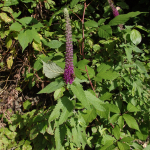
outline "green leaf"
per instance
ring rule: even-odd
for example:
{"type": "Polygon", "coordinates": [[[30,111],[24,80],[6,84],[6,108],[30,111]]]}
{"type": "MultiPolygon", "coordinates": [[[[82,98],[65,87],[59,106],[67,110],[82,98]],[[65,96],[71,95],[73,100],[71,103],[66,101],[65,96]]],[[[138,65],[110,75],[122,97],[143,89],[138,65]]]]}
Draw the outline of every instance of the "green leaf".
{"type": "Polygon", "coordinates": [[[85,67],[90,61],[86,59],[84,59],[82,60],[77,63],[78,69],[86,70],[85,69],[85,67]]]}
{"type": "Polygon", "coordinates": [[[61,137],[60,132],[60,126],[58,125],[58,121],[55,121],[56,125],[55,132],[54,137],[55,135],[55,138],[56,150],[61,150],[62,146],[61,139],[60,135],[61,137]]]}
{"type": "Polygon", "coordinates": [[[13,23],[10,27],[10,30],[16,31],[20,31],[22,29],[22,25],[17,22],[13,23]]]}
{"type": "Polygon", "coordinates": [[[89,102],[90,103],[94,106],[96,110],[102,111],[106,111],[106,110],[103,106],[103,102],[95,96],[90,92],[88,91],[83,92],[85,93],[86,97],[89,102]]]}
{"type": "Polygon", "coordinates": [[[27,140],[26,140],[22,147],[22,150],[32,150],[32,146],[30,144],[31,142],[27,140]]]}
{"type": "Polygon", "coordinates": [[[23,103],[23,107],[25,110],[29,110],[31,106],[31,102],[28,100],[27,100],[23,103]]]}
{"type": "Polygon", "coordinates": [[[65,84],[63,80],[61,79],[57,80],[54,80],[56,81],[52,82],[43,89],[36,94],[47,93],[51,93],[64,86],[65,84]]]}
{"type": "Polygon", "coordinates": [[[39,133],[39,132],[36,127],[36,125],[30,132],[30,140],[32,140],[36,138],[39,133]]]}
{"type": "Polygon", "coordinates": [[[88,20],[90,21],[87,21],[83,24],[85,24],[85,27],[98,27],[98,23],[93,20],[88,20]]]}
{"type": "Polygon", "coordinates": [[[22,47],[22,48],[24,52],[24,49],[28,46],[29,40],[28,36],[31,36],[27,34],[27,32],[23,30],[24,31],[21,31],[18,35],[18,40],[20,44],[22,47]]]}
{"type": "Polygon", "coordinates": [[[123,116],[120,116],[118,119],[118,124],[121,129],[122,129],[124,125],[124,121],[123,116]]]}
{"type": "Polygon", "coordinates": [[[34,68],[37,72],[38,71],[42,68],[42,64],[40,60],[39,59],[35,61],[34,66],[34,68]]]}
{"type": "Polygon", "coordinates": [[[109,107],[110,111],[111,112],[116,113],[120,113],[120,110],[119,109],[116,105],[112,104],[105,104],[109,107]]]}
{"type": "Polygon", "coordinates": [[[132,54],[132,49],[127,47],[126,46],[125,50],[127,57],[128,61],[131,62],[131,58],[133,57],[132,54]]]}
{"type": "Polygon", "coordinates": [[[60,47],[63,43],[61,41],[55,40],[53,40],[49,42],[48,41],[47,46],[51,47],[49,48],[54,48],[55,49],[60,47]]]}
{"type": "Polygon", "coordinates": [[[111,33],[112,35],[112,30],[110,26],[108,25],[102,25],[104,26],[100,26],[98,29],[98,33],[99,37],[104,38],[108,39],[106,38],[110,37],[111,33]]]}
{"type": "Polygon", "coordinates": [[[129,17],[134,17],[142,13],[138,11],[136,12],[131,12],[127,14],[122,14],[117,16],[109,22],[109,25],[113,26],[111,25],[116,25],[123,24],[131,18],[129,17]]]}
{"type": "MultiPolygon", "coordinates": [[[[40,43],[40,37],[38,33],[35,28],[32,28],[31,33],[30,31],[30,36],[38,43],[40,43]]],[[[30,39],[31,39],[31,38],[30,37],[30,39]]]]}
{"type": "Polygon", "coordinates": [[[0,13],[0,19],[4,21],[6,23],[8,23],[12,21],[12,17],[11,19],[9,16],[8,17],[6,13],[0,13]]]}
{"type": "Polygon", "coordinates": [[[63,106],[62,109],[61,107],[62,111],[59,121],[59,125],[66,121],[68,117],[70,114],[70,112],[71,114],[74,107],[73,103],[71,102],[73,101],[71,101],[65,96],[61,98],[61,103],[62,101],[63,106]]]}
{"type": "Polygon", "coordinates": [[[120,115],[121,114],[114,114],[111,118],[110,116],[109,122],[113,124],[117,121],[120,115]]]}
{"type": "Polygon", "coordinates": [[[134,29],[131,31],[130,37],[131,41],[136,45],[139,45],[137,44],[141,43],[142,38],[140,32],[134,29]]]}
{"type": "Polygon", "coordinates": [[[57,65],[55,65],[57,64],[51,61],[48,61],[48,63],[45,63],[45,62],[41,60],[43,63],[43,73],[44,73],[46,77],[51,78],[49,79],[55,78],[60,75],[64,73],[64,69],[63,69],[57,65]]]}
{"type": "Polygon", "coordinates": [[[22,25],[24,25],[32,23],[38,23],[38,22],[35,18],[31,17],[25,17],[18,20],[22,25]]]}
{"type": "Polygon", "coordinates": [[[65,89],[66,88],[62,87],[61,88],[56,90],[54,93],[54,99],[56,100],[62,97],[63,95],[63,91],[64,93],[65,89]]]}
{"type": "Polygon", "coordinates": [[[105,100],[110,100],[110,97],[112,97],[112,93],[107,92],[103,94],[100,98],[100,99],[104,101],[105,100]]]}
{"type": "Polygon", "coordinates": [[[78,99],[82,104],[84,106],[86,107],[84,108],[91,109],[90,106],[90,105],[87,99],[83,89],[81,85],[82,84],[77,83],[79,84],[72,83],[74,84],[71,84],[71,89],[73,93],[78,99]]]}
{"type": "Polygon", "coordinates": [[[123,114],[123,118],[124,118],[126,122],[129,127],[137,130],[140,131],[139,128],[139,127],[135,119],[131,116],[127,114],[123,114]]]}
{"type": "Polygon", "coordinates": [[[146,148],[142,149],[145,150],[149,150],[150,149],[150,145],[147,145],[146,148]]]}
{"type": "Polygon", "coordinates": [[[119,140],[120,138],[120,129],[118,125],[116,125],[112,131],[116,139],[119,140]]]}
{"type": "Polygon", "coordinates": [[[119,142],[117,142],[118,146],[120,150],[130,150],[130,146],[125,143],[119,142]]]}
{"type": "Polygon", "coordinates": [[[121,139],[121,142],[127,142],[128,143],[133,141],[134,139],[131,137],[125,137],[121,139]]]}
{"type": "Polygon", "coordinates": [[[129,112],[135,112],[140,111],[140,110],[136,108],[133,104],[129,103],[128,102],[127,109],[129,112]]]}
{"type": "Polygon", "coordinates": [[[133,142],[135,143],[132,143],[131,147],[132,145],[135,149],[136,150],[143,150],[143,147],[137,143],[133,142]]]}
{"type": "Polygon", "coordinates": [[[109,146],[111,142],[112,145],[115,140],[116,142],[115,138],[109,135],[107,135],[103,136],[103,138],[101,144],[106,145],[108,144],[109,146]]]}
{"type": "Polygon", "coordinates": [[[101,18],[98,22],[98,26],[102,25],[106,20],[107,19],[101,18]]]}
{"type": "Polygon", "coordinates": [[[18,0],[11,0],[7,1],[9,0],[4,0],[4,6],[8,6],[15,5],[19,3],[18,0]]]}
{"type": "Polygon", "coordinates": [[[95,119],[97,115],[96,112],[96,111],[93,107],[93,109],[83,111],[82,113],[81,111],[82,116],[84,119],[87,125],[95,119]]]}
{"type": "Polygon", "coordinates": [[[80,1],[78,0],[72,0],[70,4],[70,7],[72,8],[80,1]]]}
{"type": "Polygon", "coordinates": [[[136,59],[135,63],[138,67],[139,69],[145,73],[147,73],[147,71],[145,67],[141,61],[137,60],[136,59]]]}
{"type": "Polygon", "coordinates": [[[50,123],[50,122],[59,117],[60,113],[60,110],[63,106],[62,102],[60,101],[62,100],[59,100],[55,107],[50,115],[49,120],[48,118],[49,125],[50,123]]]}

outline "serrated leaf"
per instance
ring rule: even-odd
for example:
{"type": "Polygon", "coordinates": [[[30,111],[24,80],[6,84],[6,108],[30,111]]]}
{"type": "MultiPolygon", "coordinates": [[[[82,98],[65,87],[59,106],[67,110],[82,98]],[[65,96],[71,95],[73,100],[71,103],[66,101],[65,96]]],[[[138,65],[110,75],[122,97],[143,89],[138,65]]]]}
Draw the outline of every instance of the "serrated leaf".
{"type": "Polygon", "coordinates": [[[36,138],[39,133],[39,131],[34,127],[30,132],[30,140],[32,140],[36,138]]]}
{"type": "Polygon", "coordinates": [[[130,150],[130,146],[125,143],[119,142],[117,142],[118,146],[120,150],[130,150]]]}
{"type": "Polygon", "coordinates": [[[122,116],[121,115],[118,119],[118,124],[121,129],[123,128],[124,124],[124,120],[122,116]]]}
{"type": "Polygon", "coordinates": [[[140,111],[140,110],[136,108],[133,104],[129,103],[128,102],[127,109],[129,112],[135,112],[140,111]]]}
{"type": "Polygon", "coordinates": [[[62,109],[61,107],[62,111],[59,121],[59,125],[66,121],[70,113],[72,113],[72,111],[74,107],[73,103],[71,102],[73,101],[71,101],[65,96],[61,98],[61,102],[63,105],[62,109]]]}
{"type": "Polygon", "coordinates": [[[54,92],[54,99],[56,100],[63,96],[63,91],[64,93],[65,89],[63,86],[62,88],[58,89],[54,92]]]}
{"type": "Polygon", "coordinates": [[[60,80],[56,80],[53,82],[52,82],[43,89],[36,94],[47,93],[51,93],[60,88],[64,86],[65,84],[63,80],[61,78],[60,80]]]}
{"type": "Polygon", "coordinates": [[[61,139],[60,130],[60,126],[58,125],[58,121],[55,121],[56,125],[55,132],[54,137],[55,135],[55,138],[56,150],[61,150],[62,146],[61,139]]]}
{"type": "Polygon", "coordinates": [[[102,25],[104,26],[100,26],[98,29],[98,33],[99,37],[104,38],[108,39],[106,38],[110,37],[111,33],[112,35],[112,30],[110,26],[108,25],[102,25]]]}
{"type": "Polygon", "coordinates": [[[117,140],[120,139],[120,129],[118,125],[116,125],[112,131],[114,135],[117,140]]]}
{"type": "Polygon", "coordinates": [[[70,7],[72,8],[80,1],[78,0],[72,0],[70,4],[70,7]]]}
{"type": "Polygon", "coordinates": [[[86,107],[84,108],[91,109],[88,101],[85,94],[83,89],[81,85],[82,84],[77,84],[73,83],[72,85],[71,83],[71,89],[73,93],[78,99],[82,104],[84,106],[86,107]]]}
{"type": "Polygon", "coordinates": [[[97,111],[93,108],[94,109],[86,110],[85,112],[81,113],[83,118],[84,118],[85,121],[87,125],[95,119],[97,115],[96,112],[97,111]]]}
{"type": "Polygon", "coordinates": [[[31,102],[28,100],[27,100],[23,103],[23,107],[25,110],[29,110],[31,106],[31,102]]]}
{"type": "Polygon", "coordinates": [[[61,41],[55,40],[53,40],[49,42],[48,41],[47,46],[51,47],[49,48],[54,48],[55,49],[60,47],[63,43],[61,41]]]}
{"type": "Polygon", "coordinates": [[[85,27],[98,27],[98,23],[93,20],[88,20],[90,21],[87,21],[84,23],[85,27]]]}
{"type": "Polygon", "coordinates": [[[13,23],[10,27],[10,30],[16,31],[20,31],[22,29],[22,25],[17,22],[13,23]]]}
{"type": "Polygon", "coordinates": [[[131,58],[133,57],[132,54],[132,49],[127,47],[126,46],[125,50],[127,57],[128,61],[131,62],[131,58]]]}
{"type": "Polygon", "coordinates": [[[49,120],[48,118],[49,125],[50,123],[50,122],[59,117],[60,113],[60,110],[63,106],[62,102],[60,101],[62,100],[59,100],[55,107],[50,115],[49,120]]]}
{"type": "Polygon", "coordinates": [[[105,100],[110,100],[110,98],[112,95],[112,93],[107,92],[103,94],[103,95],[99,98],[104,101],[105,100]]]}
{"type": "Polygon", "coordinates": [[[60,75],[64,73],[64,70],[60,67],[57,65],[56,64],[56,63],[48,61],[50,62],[46,63],[45,62],[41,60],[43,63],[43,73],[44,73],[46,77],[51,78],[49,79],[55,78],[60,75]]]}
{"type": "Polygon", "coordinates": [[[121,114],[114,114],[111,118],[110,116],[109,122],[113,124],[117,121],[120,115],[121,114]]]}
{"type": "Polygon", "coordinates": [[[139,128],[139,127],[135,119],[131,116],[127,114],[123,114],[123,118],[124,118],[126,122],[129,127],[137,130],[140,131],[139,128]]]}
{"type": "Polygon", "coordinates": [[[89,102],[90,103],[94,106],[96,110],[102,111],[106,111],[107,110],[103,107],[102,103],[103,105],[103,102],[91,93],[88,91],[83,92],[85,93],[86,97],[89,102]]]}
{"type": "Polygon", "coordinates": [[[111,112],[116,113],[120,113],[120,111],[118,107],[119,106],[117,106],[113,104],[105,104],[109,107],[110,111],[111,112]]]}
{"type": "Polygon", "coordinates": [[[138,31],[134,29],[133,29],[130,34],[130,38],[132,42],[136,45],[139,45],[137,44],[141,43],[142,37],[139,31],[138,31]]]}
{"type": "Polygon", "coordinates": [[[145,73],[147,72],[146,68],[145,67],[141,61],[137,60],[136,59],[135,63],[138,67],[139,69],[145,73]]]}
{"type": "Polygon", "coordinates": [[[103,18],[101,18],[98,22],[98,26],[102,24],[107,20],[103,18]]]}

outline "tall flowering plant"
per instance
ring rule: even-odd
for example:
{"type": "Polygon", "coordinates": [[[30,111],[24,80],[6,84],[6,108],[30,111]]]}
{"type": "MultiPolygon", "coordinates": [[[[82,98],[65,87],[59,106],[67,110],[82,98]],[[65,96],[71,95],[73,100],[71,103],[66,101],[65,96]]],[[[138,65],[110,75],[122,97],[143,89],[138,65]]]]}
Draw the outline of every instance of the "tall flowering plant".
{"type": "Polygon", "coordinates": [[[73,49],[72,38],[72,34],[70,21],[69,14],[67,8],[65,8],[64,11],[64,15],[66,23],[66,49],[65,64],[64,79],[67,85],[69,82],[71,85],[74,80],[74,76],[73,78],[74,73],[73,58],[73,49]]]}

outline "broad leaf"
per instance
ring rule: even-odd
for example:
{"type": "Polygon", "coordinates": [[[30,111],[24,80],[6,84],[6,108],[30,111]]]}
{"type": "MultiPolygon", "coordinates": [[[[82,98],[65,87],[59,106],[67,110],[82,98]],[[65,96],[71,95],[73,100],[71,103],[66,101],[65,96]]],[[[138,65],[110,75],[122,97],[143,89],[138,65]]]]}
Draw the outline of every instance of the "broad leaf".
{"type": "Polygon", "coordinates": [[[59,124],[61,124],[66,121],[68,117],[70,114],[70,112],[71,114],[74,107],[73,103],[71,102],[73,101],[71,101],[66,97],[65,96],[61,98],[61,102],[63,105],[62,109],[61,107],[62,111],[59,121],[59,124]]]}
{"type": "Polygon", "coordinates": [[[85,22],[85,27],[98,27],[98,23],[93,20],[88,20],[90,21],[85,22]]]}
{"type": "Polygon", "coordinates": [[[133,104],[129,103],[128,102],[127,109],[129,112],[135,112],[140,111],[140,110],[136,108],[133,104]]]}
{"type": "Polygon", "coordinates": [[[59,100],[55,107],[50,115],[49,120],[48,118],[49,125],[50,123],[50,122],[59,117],[60,113],[60,110],[63,106],[62,102],[60,101],[62,100],[59,100]]]}
{"type": "Polygon", "coordinates": [[[120,150],[129,150],[130,148],[130,146],[125,143],[119,142],[117,142],[118,146],[120,150]]]}
{"type": "Polygon", "coordinates": [[[55,78],[60,75],[64,73],[64,70],[60,67],[57,65],[56,64],[56,63],[50,61],[47,63],[45,63],[45,62],[41,60],[43,63],[43,73],[44,73],[46,77],[51,78],[49,79],[55,78]]]}
{"type": "Polygon", "coordinates": [[[103,38],[107,38],[110,37],[111,33],[112,35],[112,30],[110,26],[108,25],[102,25],[104,26],[100,26],[98,30],[98,33],[99,37],[103,38]]]}
{"type": "Polygon", "coordinates": [[[123,24],[127,21],[132,17],[134,17],[142,13],[138,11],[136,12],[131,12],[127,14],[122,14],[117,16],[109,22],[109,25],[116,25],[123,24]]]}
{"type": "Polygon", "coordinates": [[[89,102],[90,103],[94,106],[96,110],[102,111],[106,111],[107,110],[103,107],[102,103],[103,105],[103,102],[91,93],[89,91],[85,91],[85,93],[86,97],[89,102]]]}
{"type": "Polygon", "coordinates": [[[17,22],[13,23],[10,27],[10,30],[19,31],[22,29],[22,25],[17,22]]]}
{"type": "Polygon", "coordinates": [[[82,104],[84,106],[86,107],[84,108],[91,109],[90,106],[90,105],[87,99],[83,89],[81,85],[81,84],[78,83],[78,84],[73,83],[71,86],[71,89],[73,93],[78,99],[82,104]]]}
{"type": "Polygon", "coordinates": [[[63,80],[61,79],[57,80],[54,80],[56,81],[52,82],[43,89],[36,94],[47,93],[51,93],[60,88],[64,86],[65,84],[63,80]]]}
{"type": "Polygon", "coordinates": [[[142,38],[140,32],[134,29],[131,31],[130,37],[131,41],[136,45],[139,45],[137,44],[141,43],[142,38]]]}
{"type": "Polygon", "coordinates": [[[80,1],[78,0],[72,0],[70,4],[70,7],[72,8],[80,1]]]}
{"type": "Polygon", "coordinates": [[[124,118],[126,122],[129,127],[140,131],[139,128],[139,127],[136,121],[132,116],[127,114],[123,114],[123,118],[124,118]]]}
{"type": "Polygon", "coordinates": [[[53,40],[47,43],[47,44],[50,48],[54,48],[55,49],[60,47],[63,43],[61,41],[55,40],[53,40]]]}

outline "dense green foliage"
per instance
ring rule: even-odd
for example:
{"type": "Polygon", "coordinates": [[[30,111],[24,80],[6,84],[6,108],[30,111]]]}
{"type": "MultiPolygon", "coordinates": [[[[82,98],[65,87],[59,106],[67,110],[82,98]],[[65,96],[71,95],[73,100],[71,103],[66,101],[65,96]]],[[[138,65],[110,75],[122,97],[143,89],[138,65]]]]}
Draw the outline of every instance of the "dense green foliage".
{"type": "Polygon", "coordinates": [[[114,4],[120,7],[119,11],[120,15],[114,18],[110,7],[107,0],[64,0],[56,2],[51,0],[3,0],[0,6],[0,56],[1,76],[10,73],[8,77],[1,80],[7,82],[8,79],[12,79],[11,73],[16,71],[17,60],[22,60],[22,64],[19,70],[19,76],[17,82],[16,89],[24,90],[24,84],[28,85],[29,90],[33,90],[37,85],[45,83],[45,87],[40,86],[38,94],[49,94],[51,103],[44,107],[39,107],[33,108],[30,100],[23,101],[23,112],[16,112],[11,114],[12,110],[3,111],[0,117],[5,126],[0,128],[0,150],[7,150],[13,148],[17,150],[28,150],[32,149],[37,150],[55,150],[53,149],[62,150],[92,149],[101,150],[130,150],[131,148],[137,150],[146,150],[150,149],[148,136],[150,135],[150,59],[150,48],[149,44],[150,28],[148,21],[150,6],[149,0],[136,1],[133,5],[131,1],[119,0],[115,0],[114,4]],[[63,74],[65,65],[65,21],[63,11],[66,7],[70,14],[72,30],[72,37],[74,50],[73,65],[74,63],[75,78],[73,83],[66,85],[63,78],[63,74]],[[119,24],[123,25],[123,30],[120,29],[119,24]]]}

